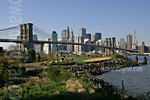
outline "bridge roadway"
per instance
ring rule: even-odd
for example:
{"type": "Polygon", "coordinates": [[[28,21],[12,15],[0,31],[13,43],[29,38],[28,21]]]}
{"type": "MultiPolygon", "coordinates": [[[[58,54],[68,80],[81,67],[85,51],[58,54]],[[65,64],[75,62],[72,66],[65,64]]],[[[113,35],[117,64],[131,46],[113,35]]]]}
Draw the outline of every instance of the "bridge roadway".
{"type": "MultiPolygon", "coordinates": [[[[111,47],[98,45],[92,44],[76,43],[68,42],[60,42],[56,41],[58,42],[50,41],[33,41],[33,43],[38,44],[46,44],[44,43],[51,44],[64,44],[73,45],[77,45],[88,46],[97,47],[111,49],[119,50],[133,52],[139,52],[134,50],[130,50],[119,48],[113,47],[115,48],[111,47]]],[[[21,43],[26,44],[27,42],[22,40],[12,39],[0,39],[0,42],[8,42],[17,43],[21,43]]]]}

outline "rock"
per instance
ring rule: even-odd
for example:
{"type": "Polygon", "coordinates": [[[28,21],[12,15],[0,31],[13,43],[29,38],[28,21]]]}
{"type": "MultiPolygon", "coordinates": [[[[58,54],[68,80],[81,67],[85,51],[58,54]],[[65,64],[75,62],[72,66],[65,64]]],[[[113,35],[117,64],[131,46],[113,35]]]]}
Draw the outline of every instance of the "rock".
{"type": "Polygon", "coordinates": [[[80,89],[78,89],[78,93],[85,93],[86,91],[86,89],[82,88],[80,89]]]}
{"type": "Polygon", "coordinates": [[[8,90],[15,89],[17,89],[21,87],[18,85],[12,85],[8,87],[8,90]]]}
{"type": "Polygon", "coordinates": [[[81,83],[76,79],[73,78],[73,79],[68,80],[66,83],[66,87],[69,92],[75,92],[79,89],[82,89],[83,87],[81,83]]]}

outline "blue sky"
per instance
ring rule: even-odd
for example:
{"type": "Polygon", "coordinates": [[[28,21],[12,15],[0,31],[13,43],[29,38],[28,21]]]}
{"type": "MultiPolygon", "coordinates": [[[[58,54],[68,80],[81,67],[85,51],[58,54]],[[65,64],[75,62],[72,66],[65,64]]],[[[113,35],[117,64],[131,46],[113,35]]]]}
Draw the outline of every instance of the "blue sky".
{"type": "MultiPolygon", "coordinates": [[[[45,30],[51,32],[54,30],[60,35],[62,30],[66,28],[68,26],[73,29],[76,37],[78,34],[78,30],[81,26],[86,28],[88,33],[90,33],[101,32],[103,36],[102,35],[103,39],[114,36],[116,36],[118,41],[121,37],[126,38],[126,35],[130,33],[131,35],[136,29],[137,33],[137,40],[139,41],[139,45],[141,45],[141,41],[145,41],[147,45],[150,45],[150,5],[150,0],[23,0],[21,9],[22,9],[22,17],[23,21],[20,23],[24,23],[31,22],[45,30]]],[[[9,13],[9,7],[13,5],[9,3],[10,0],[1,0],[0,7],[1,16],[0,19],[0,29],[8,27],[10,23],[8,19],[11,15],[9,13]]]]}

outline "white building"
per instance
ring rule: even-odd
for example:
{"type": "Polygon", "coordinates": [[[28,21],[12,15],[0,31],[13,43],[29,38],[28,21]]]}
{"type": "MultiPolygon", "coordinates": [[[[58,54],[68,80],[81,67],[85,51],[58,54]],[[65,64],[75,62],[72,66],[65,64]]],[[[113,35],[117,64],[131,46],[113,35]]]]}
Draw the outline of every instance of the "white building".
{"type": "MultiPolygon", "coordinates": [[[[43,50],[44,54],[50,54],[51,49],[51,45],[49,44],[44,44],[43,50]]],[[[47,37],[46,41],[50,41],[52,39],[48,38],[47,37]]]]}
{"type": "MultiPolygon", "coordinates": [[[[87,52],[91,51],[91,46],[84,46],[84,51],[87,52]]],[[[86,39],[85,37],[84,42],[84,44],[91,44],[91,43],[90,39],[86,39]]]]}
{"type": "MultiPolygon", "coordinates": [[[[103,53],[104,49],[105,48],[96,47],[95,50],[96,51],[100,53],[103,53]]],[[[103,41],[99,39],[99,40],[96,41],[96,45],[98,45],[102,46],[103,45],[103,41]]]]}

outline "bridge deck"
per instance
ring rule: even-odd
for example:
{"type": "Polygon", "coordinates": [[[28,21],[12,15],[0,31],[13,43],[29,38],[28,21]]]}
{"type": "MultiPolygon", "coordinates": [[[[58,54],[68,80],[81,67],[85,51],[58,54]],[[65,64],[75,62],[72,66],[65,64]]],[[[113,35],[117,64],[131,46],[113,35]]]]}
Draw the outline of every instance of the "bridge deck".
{"type": "MultiPolygon", "coordinates": [[[[113,47],[115,48],[111,47],[98,45],[92,44],[76,43],[68,42],[60,42],[56,41],[58,42],[50,41],[33,41],[33,43],[38,44],[46,44],[44,43],[53,44],[64,44],[73,45],[77,45],[88,46],[97,47],[111,49],[120,50],[132,52],[139,52],[134,50],[130,50],[119,48],[113,47]]],[[[12,39],[0,39],[0,42],[7,42],[20,43],[26,44],[27,42],[22,40],[12,39]]]]}

